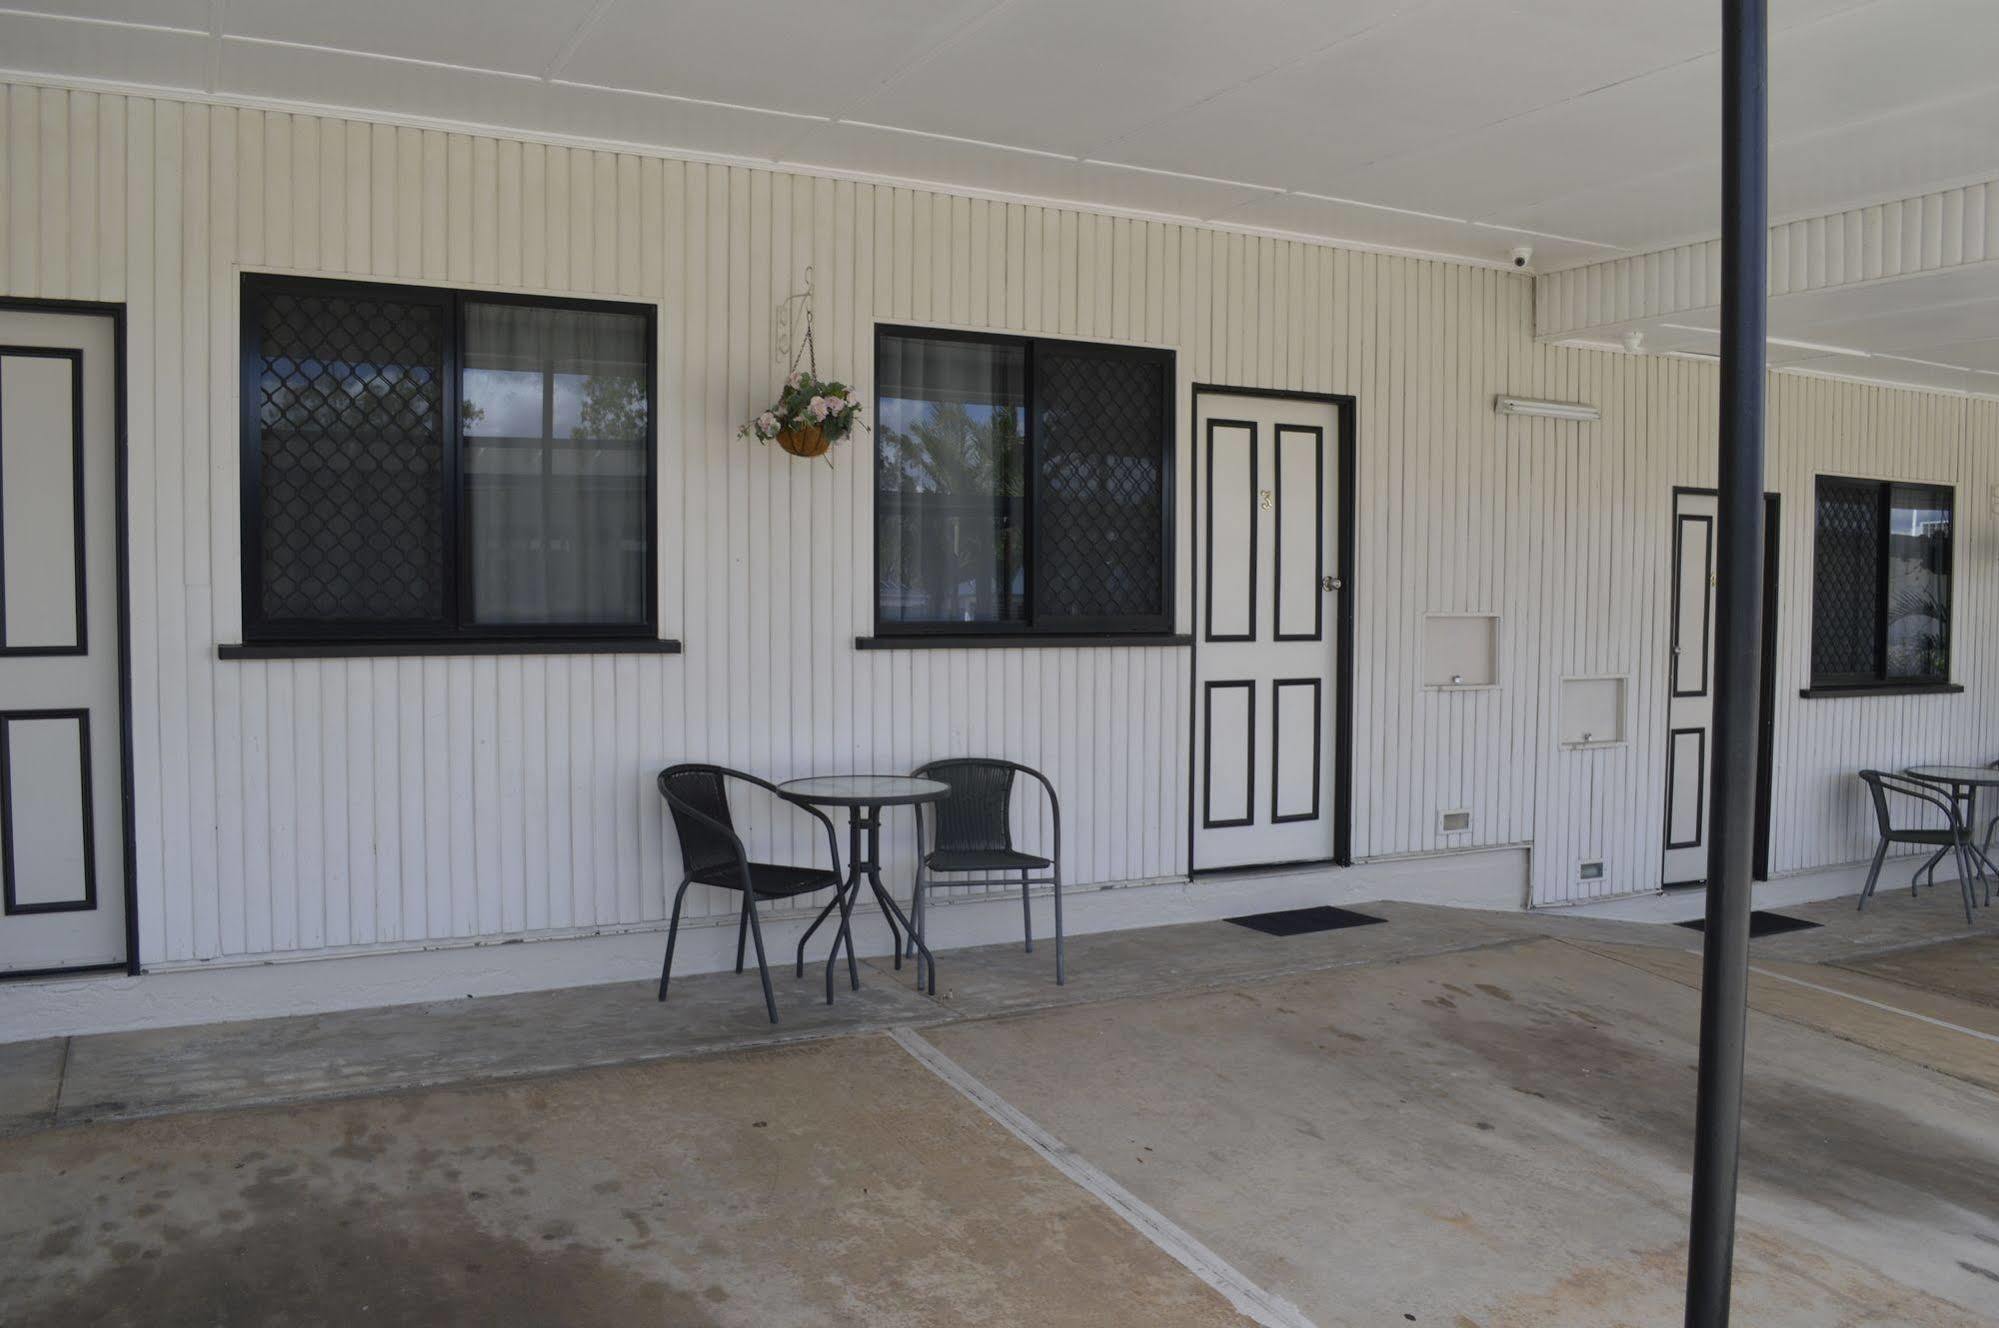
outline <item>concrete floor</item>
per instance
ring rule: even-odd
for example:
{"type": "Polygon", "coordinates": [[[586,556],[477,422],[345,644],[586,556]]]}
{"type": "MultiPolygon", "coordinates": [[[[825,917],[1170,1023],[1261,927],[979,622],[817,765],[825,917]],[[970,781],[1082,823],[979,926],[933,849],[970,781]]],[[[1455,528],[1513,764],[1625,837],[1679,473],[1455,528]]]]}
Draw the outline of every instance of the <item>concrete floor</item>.
{"type": "MultiPolygon", "coordinates": [[[[0,1292],[0,1323],[625,1323],[728,1325],[957,1323],[1222,1324],[1248,1322],[1102,1197],[1117,1186],[1316,1325],[1608,1325],[1677,1322],[1683,1253],[1700,937],[1675,927],[1377,904],[1388,925],[1278,939],[1218,923],[1077,939],[1068,987],[1054,988],[1046,946],[945,953],[937,1001],[879,962],[828,1011],[814,975],[780,981],[781,1027],[764,1024],[753,975],[689,979],[663,1008],[635,985],[298,1019],[0,1047],[0,1292]],[[881,1032],[908,1026],[1107,1187],[1085,1189],[881,1032]]],[[[1881,895],[1864,916],[1836,903],[1783,910],[1827,925],[1755,942],[1737,1321],[1773,1325],[1972,1325],[1999,1321],[1999,934],[1992,914],[1939,930],[1935,898],[1881,895]]]]}

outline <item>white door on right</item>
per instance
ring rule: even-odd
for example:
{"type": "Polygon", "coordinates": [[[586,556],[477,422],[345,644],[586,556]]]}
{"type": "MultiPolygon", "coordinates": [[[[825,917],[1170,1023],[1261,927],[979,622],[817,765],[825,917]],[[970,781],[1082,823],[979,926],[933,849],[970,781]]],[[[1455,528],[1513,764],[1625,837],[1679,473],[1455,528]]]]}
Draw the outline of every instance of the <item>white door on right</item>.
{"type": "Polygon", "coordinates": [[[1674,494],[1671,557],[1671,602],[1665,826],[1662,883],[1667,886],[1703,884],[1708,878],[1707,816],[1713,704],[1713,625],[1717,499],[1712,492],[1680,490],[1674,494]]]}
{"type": "Polygon", "coordinates": [[[1313,399],[1201,393],[1196,402],[1196,536],[1200,553],[1196,606],[1193,866],[1202,869],[1330,860],[1336,855],[1334,753],[1337,713],[1339,494],[1341,419],[1336,405],[1313,399]]]}

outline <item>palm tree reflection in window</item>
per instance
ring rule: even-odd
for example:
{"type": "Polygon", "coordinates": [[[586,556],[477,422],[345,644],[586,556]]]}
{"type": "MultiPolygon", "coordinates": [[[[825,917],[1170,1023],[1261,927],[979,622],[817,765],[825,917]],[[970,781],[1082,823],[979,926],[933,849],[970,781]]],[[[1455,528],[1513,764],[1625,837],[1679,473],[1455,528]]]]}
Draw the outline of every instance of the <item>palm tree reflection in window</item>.
{"type": "Polygon", "coordinates": [[[1889,678],[1946,680],[1949,675],[1949,641],[1952,514],[1950,494],[1938,488],[1898,485],[1891,487],[1886,576],[1887,581],[1886,672],[1889,678]]]}
{"type": "Polygon", "coordinates": [[[1024,546],[1026,485],[1025,418],[1022,361],[1017,348],[957,344],[944,356],[912,343],[899,382],[885,374],[877,421],[879,433],[877,472],[878,609],[881,620],[910,623],[1019,623],[1026,617],[1024,546]]]}

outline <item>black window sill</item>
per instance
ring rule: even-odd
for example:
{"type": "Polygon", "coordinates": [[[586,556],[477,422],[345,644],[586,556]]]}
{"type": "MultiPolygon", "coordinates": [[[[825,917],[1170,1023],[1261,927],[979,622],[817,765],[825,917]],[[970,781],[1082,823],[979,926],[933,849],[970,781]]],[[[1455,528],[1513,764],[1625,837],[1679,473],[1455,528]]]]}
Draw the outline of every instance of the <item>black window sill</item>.
{"type": "Polygon", "coordinates": [[[1167,633],[1059,634],[962,634],[937,633],[924,635],[882,635],[857,637],[854,644],[858,650],[913,650],[1011,648],[1072,648],[1190,646],[1192,635],[1167,633]]]}
{"type": "Polygon", "coordinates": [[[1962,693],[1965,689],[1961,684],[1930,682],[1911,682],[1808,687],[1800,690],[1800,697],[1807,699],[1822,699],[1912,695],[1934,695],[1962,693]]]}
{"type": "Polygon", "coordinates": [[[680,654],[683,648],[678,640],[649,638],[584,638],[562,639],[521,638],[438,641],[341,641],[223,644],[216,647],[220,660],[267,660],[443,656],[506,656],[596,654],[680,654]]]}

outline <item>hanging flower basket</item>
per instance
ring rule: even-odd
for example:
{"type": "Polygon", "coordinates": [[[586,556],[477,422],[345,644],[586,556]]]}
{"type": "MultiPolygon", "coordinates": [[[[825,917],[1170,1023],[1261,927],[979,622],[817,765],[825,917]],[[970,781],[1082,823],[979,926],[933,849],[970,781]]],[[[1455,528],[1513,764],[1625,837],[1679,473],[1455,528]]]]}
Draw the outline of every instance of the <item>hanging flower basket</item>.
{"type": "Polygon", "coordinates": [[[860,419],[860,403],[852,394],[852,389],[842,383],[818,379],[811,371],[792,371],[779,400],[739,429],[738,436],[766,443],[774,441],[791,455],[808,458],[827,455],[832,445],[845,439],[857,428],[867,427],[860,419]]]}
{"type": "Polygon", "coordinates": [[[784,451],[801,458],[812,458],[827,454],[832,443],[821,426],[805,425],[783,429],[777,435],[775,440],[784,451]]]}

